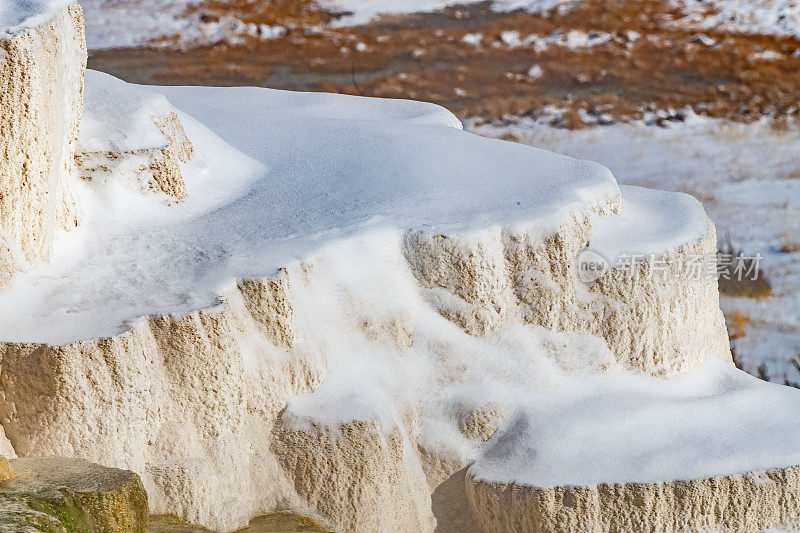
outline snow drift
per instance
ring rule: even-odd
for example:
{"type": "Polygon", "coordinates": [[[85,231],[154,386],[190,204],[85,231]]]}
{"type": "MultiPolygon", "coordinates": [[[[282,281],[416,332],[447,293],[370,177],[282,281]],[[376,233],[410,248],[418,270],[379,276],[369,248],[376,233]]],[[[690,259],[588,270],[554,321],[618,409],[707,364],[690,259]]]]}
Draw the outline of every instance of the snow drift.
{"type": "Polygon", "coordinates": [[[800,406],[800,392],[759,382],[732,367],[714,277],[682,278],[682,261],[715,252],[714,228],[698,202],[689,196],[618,186],[611,173],[600,165],[466,133],[452,114],[432,104],[243,88],[135,88],[97,72],[87,75],[87,97],[81,144],[87,151],[192,150],[195,158],[178,164],[186,196],[180,204],[149,193],[138,174],[109,168],[101,178],[70,180],[83,216],[77,230],[57,234],[51,263],[18,275],[0,297],[0,374],[3,451],[21,456],[59,455],[83,458],[141,474],[152,511],[220,530],[236,530],[252,517],[279,509],[296,511],[338,531],[430,531],[436,528],[557,530],[570,523],[614,529],[719,525],[732,531],[772,525],[800,516],[794,466],[800,464],[800,428],[792,418],[800,406]],[[578,256],[587,248],[609,260],[609,268],[592,281],[580,280],[578,256]],[[612,259],[622,253],[659,258],[660,270],[643,260],[626,270],[612,259]],[[174,117],[187,143],[157,127],[162,116],[174,117]],[[771,510],[755,510],[748,497],[771,510]],[[668,521],[678,507],[682,520],[668,521]]]}

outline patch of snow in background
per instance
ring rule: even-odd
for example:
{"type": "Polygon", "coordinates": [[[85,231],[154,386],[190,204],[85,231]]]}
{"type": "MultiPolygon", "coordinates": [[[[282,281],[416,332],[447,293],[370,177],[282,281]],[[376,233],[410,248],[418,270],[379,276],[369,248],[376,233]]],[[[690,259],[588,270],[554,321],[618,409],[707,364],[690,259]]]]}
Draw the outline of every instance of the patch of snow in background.
{"type": "Polygon", "coordinates": [[[800,1],[796,0],[669,0],[675,5],[681,8],[688,16],[680,22],[696,23],[699,27],[719,29],[748,33],[777,34],[786,34],[800,36],[800,1]]]}
{"type": "Polygon", "coordinates": [[[247,23],[236,18],[235,13],[220,17],[219,21],[203,21],[200,13],[187,14],[187,7],[201,0],[78,0],[84,9],[87,35],[87,44],[90,50],[137,47],[157,45],[160,38],[174,38],[176,42],[168,42],[169,46],[186,47],[207,45],[225,41],[231,44],[240,44],[245,36],[266,40],[280,38],[286,34],[286,27],[247,23]]]}
{"type": "MultiPolygon", "coordinates": [[[[78,0],[86,12],[87,40],[90,49],[143,46],[163,36],[179,36],[179,44],[194,46],[228,40],[236,43],[242,34],[255,34],[269,39],[272,32],[259,28],[253,29],[236,18],[235,12],[217,22],[201,21],[198,15],[185,16],[186,7],[201,0],[78,0]]],[[[800,3],[796,0],[664,0],[680,8],[687,15],[676,24],[744,32],[800,35],[800,3]]],[[[350,13],[337,21],[336,25],[352,25],[365,23],[382,14],[399,14],[437,11],[449,6],[474,3],[481,0],[411,0],[400,2],[389,0],[319,0],[319,6],[330,11],[350,13]]],[[[523,9],[532,13],[542,13],[556,8],[567,10],[579,4],[579,0],[495,0],[492,5],[497,12],[523,9]]],[[[21,3],[4,0],[6,4],[0,3],[0,26],[5,25],[4,12],[11,13],[10,19],[19,18],[18,13],[30,7],[64,0],[32,0],[21,3]]],[[[569,39],[569,46],[588,46],[581,35],[579,40],[569,39]]]]}
{"type": "MultiPolygon", "coordinates": [[[[84,9],[87,29],[87,44],[90,49],[124,48],[145,46],[164,36],[178,36],[178,46],[195,46],[225,41],[239,43],[242,35],[264,38],[279,38],[286,32],[280,28],[261,27],[238,20],[234,12],[217,22],[202,21],[198,15],[186,16],[186,6],[197,4],[202,0],[78,0],[84,9]]],[[[481,0],[416,0],[404,2],[396,2],[389,0],[320,0],[319,4],[322,8],[338,12],[348,12],[353,13],[340,19],[338,25],[365,24],[380,14],[398,14],[436,11],[452,5],[473,3],[481,0]]],[[[554,0],[495,0],[494,8],[500,10],[526,9],[531,12],[542,12],[563,4],[574,4],[576,1],[554,0]]]]}
{"type": "Polygon", "coordinates": [[[199,0],[79,0],[84,12],[87,36],[87,44],[90,49],[118,48],[144,46],[150,41],[161,36],[196,32],[196,22],[181,17],[188,5],[199,2],[199,0]]]}
{"type": "MultiPolygon", "coordinates": [[[[380,15],[388,15],[421,12],[431,12],[438,11],[447,7],[479,2],[484,0],[407,0],[400,2],[393,0],[319,0],[319,5],[330,11],[352,13],[339,21],[339,24],[353,25],[366,23],[380,15]]],[[[498,11],[508,11],[523,9],[529,12],[543,12],[563,5],[578,4],[578,0],[494,0],[491,7],[498,11]]]]}

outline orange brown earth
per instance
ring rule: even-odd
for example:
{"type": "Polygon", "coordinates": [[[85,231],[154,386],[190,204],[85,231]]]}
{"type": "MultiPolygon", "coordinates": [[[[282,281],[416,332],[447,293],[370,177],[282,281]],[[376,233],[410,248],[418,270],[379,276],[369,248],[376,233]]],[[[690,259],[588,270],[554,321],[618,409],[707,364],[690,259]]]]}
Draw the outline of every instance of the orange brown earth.
{"type": "Polygon", "coordinates": [[[165,36],[151,48],[99,50],[91,54],[89,66],[134,82],[165,84],[250,85],[297,90],[326,91],[384,97],[399,97],[431,101],[444,105],[461,117],[476,116],[491,120],[507,115],[543,115],[545,106],[550,106],[546,119],[555,126],[573,128],[622,120],[681,120],[681,108],[691,107],[697,114],[748,122],[765,115],[783,118],[797,115],[800,98],[800,39],[795,37],[696,30],[676,23],[682,14],[659,0],[588,1],[570,9],[532,15],[523,11],[500,13],[491,11],[489,3],[450,8],[437,13],[385,17],[363,26],[339,27],[330,24],[338,15],[317,10],[312,3],[285,0],[252,3],[246,0],[223,2],[215,0],[189,7],[210,22],[233,12],[242,22],[286,26],[286,36],[267,40],[244,34],[240,40],[187,49],[169,48],[173,36],[165,36]]]}

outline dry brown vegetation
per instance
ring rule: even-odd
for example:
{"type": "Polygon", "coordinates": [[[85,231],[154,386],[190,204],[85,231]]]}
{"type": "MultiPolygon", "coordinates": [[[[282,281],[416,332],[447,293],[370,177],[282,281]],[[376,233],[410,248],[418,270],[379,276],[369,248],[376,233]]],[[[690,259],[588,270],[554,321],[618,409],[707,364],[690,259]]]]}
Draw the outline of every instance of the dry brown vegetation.
{"type": "Polygon", "coordinates": [[[793,237],[787,234],[783,234],[781,238],[780,248],[779,248],[782,253],[796,253],[800,252],[800,234],[793,237]]]}
{"type": "Polygon", "coordinates": [[[729,337],[732,340],[742,338],[746,336],[746,331],[747,325],[750,321],[749,315],[737,310],[725,314],[725,316],[729,337]]]}
{"type": "Polygon", "coordinates": [[[718,282],[720,294],[724,296],[758,299],[766,298],[773,295],[771,284],[760,269],[759,261],[755,257],[746,255],[743,251],[735,248],[731,243],[727,242],[719,247],[718,254],[718,282]]]}
{"type": "MultiPolygon", "coordinates": [[[[574,128],[584,126],[586,116],[628,120],[642,118],[645,109],[662,110],[690,107],[700,114],[748,121],[766,114],[781,117],[796,116],[800,99],[800,56],[792,56],[800,47],[798,38],[704,32],[717,43],[710,47],[698,41],[695,30],[675,27],[674,20],[681,16],[660,0],[594,0],[563,14],[492,13],[486,3],[447,9],[440,13],[383,18],[368,25],[346,28],[324,26],[335,14],[319,12],[310,1],[274,0],[266,2],[208,0],[191,9],[213,19],[230,12],[246,22],[288,25],[287,37],[266,41],[248,37],[240,46],[226,43],[186,50],[115,50],[92,53],[91,66],[136,82],[229,85],[253,85],[302,90],[320,90],[374,96],[411,98],[439,102],[462,116],[500,117],[505,114],[535,113],[547,104],[568,109],[555,125],[574,128]],[[502,32],[510,30],[543,36],[574,30],[614,33],[615,38],[604,44],[574,49],[552,44],[537,53],[531,45],[514,48],[498,40],[502,32]],[[478,47],[461,41],[467,33],[482,33],[484,42],[478,47]],[[757,52],[769,50],[784,54],[780,60],[754,59],[757,52]],[[536,80],[526,74],[532,65],[539,65],[543,75],[536,80]],[[629,40],[627,31],[638,32],[643,37],[629,40]],[[323,31],[308,31],[308,25],[322,25],[323,31]]],[[[656,117],[655,121],[682,120],[681,112],[656,117]]]]}

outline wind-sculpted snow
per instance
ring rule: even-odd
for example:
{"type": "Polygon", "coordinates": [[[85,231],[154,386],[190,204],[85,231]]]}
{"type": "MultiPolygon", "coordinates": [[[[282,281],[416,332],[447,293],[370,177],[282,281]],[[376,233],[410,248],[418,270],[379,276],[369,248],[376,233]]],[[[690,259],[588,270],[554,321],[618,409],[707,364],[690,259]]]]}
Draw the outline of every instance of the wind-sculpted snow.
{"type": "MultiPolygon", "coordinates": [[[[98,132],[130,132],[140,109],[125,98],[158,104],[181,120],[196,157],[180,167],[187,191],[184,203],[168,205],[118,175],[73,183],[84,218],[76,231],[58,236],[52,263],[18,275],[0,298],[0,365],[2,448],[21,456],[71,455],[138,472],[148,492],[150,511],[226,532],[243,526],[254,516],[285,508],[339,531],[430,531],[466,523],[486,529],[526,527],[544,497],[557,517],[570,513],[575,524],[619,523],[619,501],[603,499],[608,519],[570,509],[569,500],[525,493],[575,482],[592,499],[591,484],[643,482],[638,502],[657,501],[662,486],[676,490],[681,480],[769,470],[776,472],[770,491],[747,483],[736,485],[745,517],[747,496],[781,511],[758,517],[764,527],[798,516],[792,466],[800,464],[800,431],[792,416],[800,407],[800,393],[746,378],[732,366],[714,278],[680,278],[682,260],[715,251],[715,231],[699,203],[687,196],[618,186],[610,172],[599,165],[463,132],[451,113],[429,104],[247,88],[156,88],[170,103],[102,76],[87,77],[120,101],[118,118],[87,100],[86,117],[104,117],[98,132]],[[580,280],[578,258],[587,247],[608,258],[608,268],[592,280],[580,280]],[[656,274],[651,263],[637,260],[628,272],[611,259],[623,252],[652,255],[666,266],[656,274]],[[499,511],[490,504],[509,491],[526,496],[499,511]]],[[[683,528],[707,524],[704,499],[685,496],[683,528]]],[[[663,504],[653,512],[634,514],[633,527],[646,529],[665,522],[674,508],[663,504]]],[[[547,515],[535,523],[542,530],[557,530],[547,515]]]]}
{"type": "Polygon", "coordinates": [[[32,273],[0,297],[0,305],[15,308],[13,319],[0,323],[0,339],[62,343],[84,338],[115,334],[127,328],[125,322],[147,314],[188,311],[212,305],[221,288],[238,278],[269,275],[303,253],[339,237],[372,228],[424,227],[438,232],[483,229],[505,223],[525,222],[551,234],[567,218],[615,205],[619,194],[612,175],[604,167],[509,143],[485,139],[459,130],[456,118],[436,106],[408,102],[374,101],[328,95],[316,96],[251,89],[176,89],[163,91],[178,108],[213,126],[214,132],[246,155],[239,154],[190,118],[183,118],[189,132],[206,144],[185,176],[190,196],[184,207],[162,207],[126,194],[124,185],[110,185],[99,193],[90,186],[78,189],[88,218],[69,243],[59,250],[51,268],[32,273]]]}

